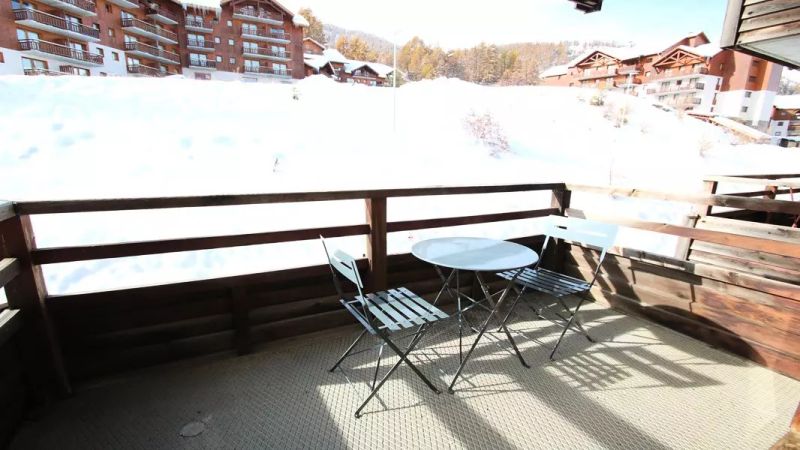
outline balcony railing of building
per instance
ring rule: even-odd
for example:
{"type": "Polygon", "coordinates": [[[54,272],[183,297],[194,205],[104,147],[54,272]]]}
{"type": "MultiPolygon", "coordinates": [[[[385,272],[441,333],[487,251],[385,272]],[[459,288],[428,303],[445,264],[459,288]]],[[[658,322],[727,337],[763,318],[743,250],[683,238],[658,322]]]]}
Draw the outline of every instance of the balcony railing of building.
{"type": "Polygon", "coordinates": [[[588,73],[584,70],[577,79],[581,80],[585,80],[603,78],[612,77],[618,75],[618,72],[616,68],[608,70],[593,70],[588,73]]]}
{"type": "Polygon", "coordinates": [[[155,57],[169,61],[175,64],[180,64],[180,57],[178,54],[161,49],[157,47],[148,45],[137,41],[125,42],[125,49],[126,51],[146,53],[155,57]]]}
{"type": "Polygon", "coordinates": [[[41,75],[50,76],[62,76],[67,74],[62,72],[45,69],[35,68],[25,69],[23,71],[24,75],[33,76],[41,75]]]}
{"type": "Polygon", "coordinates": [[[36,40],[19,40],[20,51],[37,51],[57,56],[99,65],[103,65],[103,56],[99,54],[91,53],[87,51],[74,49],[74,48],[46,41],[36,40]]]}
{"type": "Polygon", "coordinates": [[[211,23],[205,21],[201,18],[195,17],[191,19],[187,17],[185,20],[185,28],[192,31],[210,32],[213,31],[213,27],[211,23]]]}
{"type": "Polygon", "coordinates": [[[282,30],[277,31],[269,30],[258,28],[254,30],[249,28],[242,28],[241,35],[247,37],[253,36],[257,38],[269,39],[273,40],[288,41],[290,40],[290,35],[282,30]]]}
{"type": "Polygon", "coordinates": [[[180,21],[177,16],[171,12],[163,8],[159,7],[160,8],[146,8],[145,12],[147,15],[155,20],[170,24],[176,24],[180,21]]]}
{"type": "Polygon", "coordinates": [[[687,77],[694,75],[706,75],[710,73],[709,68],[705,66],[697,67],[685,66],[677,69],[672,69],[668,74],[667,70],[662,70],[659,72],[654,72],[652,78],[655,79],[669,79],[687,77]]]}
{"type": "Polygon", "coordinates": [[[209,40],[187,39],[186,43],[187,47],[201,48],[203,49],[214,50],[216,45],[213,41],[209,40]]]}
{"type": "Polygon", "coordinates": [[[77,13],[81,12],[74,9],[81,10],[92,14],[87,15],[96,15],[96,5],[93,1],[87,0],[44,0],[43,3],[68,9],[72,10],[77,13]]]}
{"type": "Polygon", "coordinates": [[[279,15],[271,13],[262,9],[250,7],[245,7],[241,8],[237,8],[234,12],[234,16],[241,16],[246,19],[264,22],[279,25],[283,23],[283,17],[279,15]]]}
{"type": "Polygon", "coordinates": [[[16,21],[28,20],[52,27],[86,36],[95,39],[99,39],[100,30],[66,20],[65,18],[56,16],[32,9],[24,8],[20,9],[15,9],[13,12],[16,21]]]}
{"type": "Polygon", "coordinates": [[[193,59],[189,59],[189,67],[196,67],[210,69],[216,69],[217,67],[216,61],[211,60],[193,59]]]}
{"type": "Polygon", "coordinates": [[[257,66],[244,66],[244,72],[246,73],[266,75],[273,75],[275,76],[290,77],[292,72],[291,69],[276,69],[271,67],[257,66]]]}
{"type": "Polygon", "coordinates": [[[154,35],[177,42],[177,34],[136,18],[128,17],[121,18],[123,28],[137,28],[154,35]]]}
{"type": "Polygon", "coordinates": [[[662,93],[681,92],[697,90],[705,90],[705,83],[695,83],[693,84],[689,84],[673,85],[666,87],[662,87],[657,90],[658,93],[662,93]]]}
{"type": "Polygon", "coordinates": [[[127,66],[128,73],[141,75],[153,77],[163,77],[169,74],[163,71],[158,68],[140,64],[132,64],[127,66]]]}
{"type": "Polygon", "coordinates": [[[291,59],[291,52],[284,50],[286,49],[279,50],[275,50],[271,48],[267,47],[242,47],[242,53],[249,55],[256,55],[266,57],[282,59],[291,59]]]}

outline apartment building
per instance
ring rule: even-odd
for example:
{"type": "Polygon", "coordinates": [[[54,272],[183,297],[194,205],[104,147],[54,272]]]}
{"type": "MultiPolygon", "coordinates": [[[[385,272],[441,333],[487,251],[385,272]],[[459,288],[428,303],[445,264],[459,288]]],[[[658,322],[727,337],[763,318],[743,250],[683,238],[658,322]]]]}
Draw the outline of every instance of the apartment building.
{"type": "Polygon", "coordinates": [[[351,60],[347,58],[335,49],[328,49],[322,44],[310,38],[306,38],[303,43],[305,52],[304,56],[305,64],[305,75],[310,76],[320,74],[327,76],[339,82],[372,86],[386,86],[390,76],[393,72],[393,68],[384,64],[379,63],[351,60]]]}
{"type": "Polygon", "coordinates": [[[771,137],[774,144],[780,145],[786,147],[796,147],[800,146],[800,95],[784,95],[775,97],[768,133],[771,137]]]}
{"type": "Polygon", "coordinates": [[[182,74],[188,78],[255,81],[289,80],[304,77],[303,46],[303,30],[308,24],[302,16],[296,15],[276,1],[260,0],[223,0],[217,8],[167,0],[12,0],[0,3],[0,74],[112,76],[162,76],[182,74]]]}
{"type": "Polygon", "coordinates": [[[778,88],[782,67],[762,59],[731,50],[723,50],[710,43],[705,33],[693,33],[669,45],[659,48],[601,48],[588,51],[565,65],[550,68],[540,74],[545,84],[555,86],[578,86],[622,91],[636,96],[646,97],[665,105],[703,115],[718,115],[734,119],[765,131],[770,121],[772,104],[778,88]]]}

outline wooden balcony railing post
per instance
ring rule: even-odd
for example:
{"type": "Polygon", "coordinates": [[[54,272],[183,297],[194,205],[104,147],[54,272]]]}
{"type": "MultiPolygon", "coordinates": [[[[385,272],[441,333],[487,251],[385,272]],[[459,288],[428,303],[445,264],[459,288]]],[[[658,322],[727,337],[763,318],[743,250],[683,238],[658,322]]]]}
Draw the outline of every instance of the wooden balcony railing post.
{"type": "MultiPolygon", "coordinates": [[[[570,207],[572,191],[567,189],[560,190],[552,189],[551,208],[558,209],[558,215],[565,216],[567,211],[570,207]]],[[[558,242],[554,247],[554,252],[550,260],[551,261],[550,265],[554,270],[561,271],[563,270],[568,249],[567,244],[562,240],[558,240],[558,242]]],[[[540,255],[540,257],[544,257],[544,255],[540,255]]]]}
{"type": "MultiPolygon", "coordinates": [[[[775,200],[777,196],[778,186],[773,185],[765,186],[765,191],[766,193],[763,198],[775,200]]],[[[767,212],[766,214],[765,223],[770,224],[773,218],[773,213],[767,212]]]]}
{"type": "Polygon", "coordinates": [[[386,197],[375,197],[366,199],[366,213],[367,223],[370,227],[370,232],[367,238],[367,256],[369,263],[369,285],[372,290],[382,290],[387,288],[387,201],[386,197]]]}
{"type": "MultiPolygon", "coordinates": [[[[60,346],[55,330],[48,314],[45,301],[47,294],[41,267],[32,263],[31,253],[36,247],[30,216],[24,215],[14,216],[0,222],[0,256],[15,257],[19,262],[19,274],[5,286],[8,303],[10,308],[22,310],[24,326],[20,334],[21,354],[34,391],[39,396],[38,401],[46,403],[53,393],[62,397],[71,393],[71,387],[64,364],[60,346]]],[[[0,208],[0,219],[2,219],[2,208],[0,208]]]]}
{"type": "MultiPolygon", "coordinates": [[[[692,212],[687,218],[683,226],[695,228],[701,218],[711,214],[713,206],[698,204],[693,207],[692,212]]],[[[676,249],[676,258],[683,260],[687,259],[693,240],[689,238],[681,238],[678,242],[676,249]]],[[[718,187],[718,182],[711,180],[705,180],[704,183],[703,193],[709,195],[715,195],[718,187]]]]}

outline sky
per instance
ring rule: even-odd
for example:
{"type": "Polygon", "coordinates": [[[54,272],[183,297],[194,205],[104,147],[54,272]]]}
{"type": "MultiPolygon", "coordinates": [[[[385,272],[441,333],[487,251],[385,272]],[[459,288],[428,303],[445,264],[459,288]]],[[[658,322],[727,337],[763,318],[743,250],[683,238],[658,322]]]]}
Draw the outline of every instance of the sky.
{"type": "Polygon", "coordinates": [[[574,40],[613,40],[644,45],[670,43],[691,32],[704,31],[713,43],[718,43],[727,4],[726,0],[605,0],[602,10],[598,13],[584,14],[574,9],[574,3],[567,0],[495,0],[491,2],[482,2],[458,0],[285,0],[285,5],[296,10],[302,7],[310,7],[323,22],[351,29],[368,32],[402,44],[415,35],[420,37],[428,43],[448,49],[468,47],[483,42],[501,44],[518,42],[574,40]]]}

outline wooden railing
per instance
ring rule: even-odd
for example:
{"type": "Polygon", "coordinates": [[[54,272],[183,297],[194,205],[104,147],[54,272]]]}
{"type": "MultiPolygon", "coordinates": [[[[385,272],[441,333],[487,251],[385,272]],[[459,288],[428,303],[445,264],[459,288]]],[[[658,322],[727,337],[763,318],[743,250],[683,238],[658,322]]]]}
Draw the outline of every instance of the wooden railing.
{"type": "Polygon", "coordinates": [[[260,9],[245,7],[239,8],[234,11],[234,15],[238,15],[243,16],[249,19],[269,21],[276,24],[283,22],[283,17],[279,15],[271,13],[267,11],[260,9]]]}
{"type": "Polygon", "coordinates": [[[139,42],[134,41],[125,42],[125,51],[136,51],[157,57],[163,58],[176,64],[180,64],[180,57],[178,54],[139,42]]]}
{"type": "Polygon", "coordinates": [[[96,5],[94,2],[86,0],[59,0],[59,1],[76,7],[85,10],[85,11],[96,12],[96,5]]]}
{"type": "Polygon", "coordinates": [[[80,50],[46,41],[36,40],[19,40],[20,50],[27,51],[39,51],[54,55],[94,64],[103,64],[103,55],[92,53],[88,51],[80,50]]]}
{"type": "MultiPolygon", "coordinates": [[[[37,311],[49,353],[48,361],[62,389],[69,390],[69,376],[78,378],[232,348],[242,353],[249,351],[253,342],[307,332],[348,323],[351,318],[341,312],[331,292],[326,267],[318,266],[181,283],[78,294],[50,295],[41,276],[41,265],[310,240],[320,237],[366,236],[367,258],[362,262],[370,288],[379,289],[398,283],[413,282],[422,295],[435,291],[438,282],[429,268],[404,255],[387,255],[387,233],[534,218],[553,214],[583,216],[639,229],[773,257],[800,258],[800,242],[764,238],[739,232],[696,228],[695,222],[679,225],[608,216],[598,211],[574,209],[571,204],[574,195],[654,200],[694,204],[698,218],[708,214],[711,207],[730,207],[766,212],[800,214],[800,202],[713,194],[715,186],[709,181],[707,194],[686,194],[556,183],[494,186],[443,187],[208,196],[19,202],[0,208],[0,236],[9,247],[1,256],[7,259],[0,280],[19,273],[26,274],[26,283],[9,294],[10,307],[37,311]],[[42,214],[70,214],[109,211],[125,211],[330,201],[364,200],[366,221],[362,223],[289,230],[130,242],[43,248],[36,246],[30,216],[42,214]],[[388,222],[387,200],[397,198],[529,192],[551,192],[550,206],[539,209],[388,222]],[[128,354],[127,346],[145,346],[150,350],[128,354]],[[62,360],[61,345],[67,350],[68,371],[62,360]],[[56,322],[59,333],[57,338],[51,320],[56,322]],[[174,340],[184,343],[178,346],[170,344],[174,340]]],[[[657,274],[727,286],[728,292],[753,292],[743,298],[775,299],[776,304],[800,304],[800,289],[795,285],[712,265],[686,262],[686,258],[669,259],[664,257],[626,249],[616,249],[620,263],[658,267],[657,274]]],[[[759,353],[754,356],[737,347],[738,352],[786,373],[794,373],[777,350],[747,334],[747,338],[759,353]]],[[[521,238],[531,246],[538,236],[521,238]]]]}
{"type": "Polygon", "coordinates": [[[177,42],[177,34],[138,19],[130,17],[125,17],[121,19],[123,28],[138,28],[149,33],[177,42]]]}
{"type": "Polygon", "coordinates": [[[285,50],[281,51],[276,51],[271,48],[259,47],[248,47],[242,46],[242,54],[247,55],[258,55],[270,57],[287,59],[291,59],[291,52],[285,50]]]}
{"type": "Polygon", "coordinates": [[[187,47],[193,47],[209,49],[215,49],[215,45],[214,41],[209,40],[187,39],[186,43],[187,47]]]}
{"type": "Polygon", "coordinates": [[[277,32],[260,28],[254,29],[256,30],[250,29],[242,28],[241,33],[242,36],[255,36],[265,38],[281,40],[290,40],[290,35],[281,30],[282,31],[277,32]]]}
{"type": "Polygon", "coordinates": [[[163,77],[169,74],[162,71],[158,68],[140,64],[132,64],[127,66],[128,73],[141,75],[153,77],[163,77]]]}
{"type": "Polygon", "coordinates": [[[273,75],[286,77],[291,76],[292,70],[290,69],[276,69],[271,67],[259,66],[256,67],[252,66],[244,66],[244,72],[247,73],[262,74],[269,75],[273,75]]]}
{"type": "Polygon", "coordinates": [[[79,23],[70,22],[64,18],[45,13],[36,10],[25,8],[13,10],[16,21],[30,20],[59,29],[87,36],[92,38],[99,39],[99,30],[91,27],[88,27],[79,23]]]}

